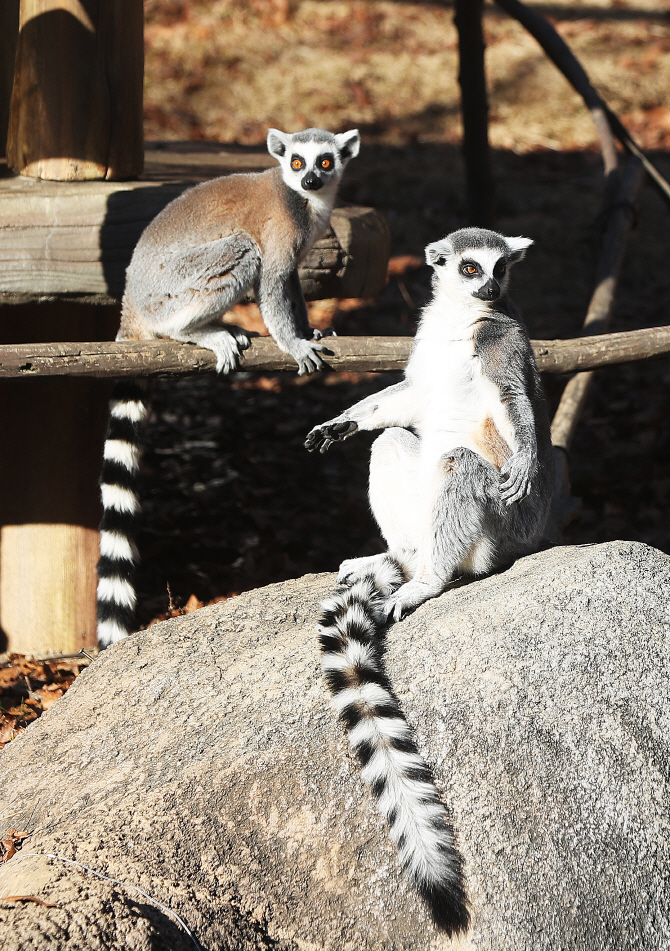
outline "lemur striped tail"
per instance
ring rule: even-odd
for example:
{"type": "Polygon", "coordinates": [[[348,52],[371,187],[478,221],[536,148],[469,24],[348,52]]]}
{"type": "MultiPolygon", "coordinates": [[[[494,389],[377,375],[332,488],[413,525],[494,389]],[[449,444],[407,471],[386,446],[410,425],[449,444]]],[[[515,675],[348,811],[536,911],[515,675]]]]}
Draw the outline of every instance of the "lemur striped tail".
{"type": "Polygon", "coordinates": [[[427,904],[437,925],[451,935],[466,929],[469,923],[468,903],[463,880],[463,861],[455,842],[455,835],[446,810],[440,799],[429,767],[418,751],[412,732],[383,668],[379,636],[385,626],[383,611],[384,602],[403,580],[399,566],[389,557],[367,576],[341,588],[323,604],[319,628],[323,670],[333,696],[333,704],[346,727],[350,744],[362,763],[361,773],[389,826],[391,838],[397,846],[402,867],[427,904]]]}
{"type": "Polygon", "coordinates": [[[126,636],[132,630],[136,599],[133,581],[137,552],[134,541],[135,528],[140,509],[137,481],[141,454],[141,443],[144,425],[148,410],[146,395],[147,384],[139,381],[118,381],[114,388],[110,405],[110,419],[104,445],[102,474],[100,479],[103,513],[100,529],[100,558],[98,564],[97,612],[99,646],[104,647],[126,636]]]}

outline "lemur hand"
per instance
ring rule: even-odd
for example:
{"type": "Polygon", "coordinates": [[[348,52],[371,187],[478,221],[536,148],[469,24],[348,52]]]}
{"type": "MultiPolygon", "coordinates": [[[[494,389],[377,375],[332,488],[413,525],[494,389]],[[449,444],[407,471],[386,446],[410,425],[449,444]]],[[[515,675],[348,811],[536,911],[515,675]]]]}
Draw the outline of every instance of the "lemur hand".
{"type": "Polygon", "coordinates": [[[305,447],[310,451],[318,451],[321,453],[325,453],[332,443],[338,441],[342,441],[355,432],[358,428],[358,424],[352,420],[339,421],[333,420],[320,425],[313,428],[307,436],[305,442],[305,447]]]}
{"type": "Polygon", "coordinates": [[[324,345],[317,343],[312,340],[297,339],[288,352],[295,359],[298,364],[298,375],[303,375],[311,373],[321,369],[324,364],[319,352],[330,353],[324,345]]]}
{"type": "Polygon", "coordinates": [[[531,486],[531,480],[537,466],[537,457],[529,451],[523,450],[514,454],[501,469],[500,495],[507,506],[523,499],[529,494],[531,486]]]}
{"type": "Polygon", "coordinates": [[[317,328],[311,328],[312,332],[312,339],[319,340],[326,336],[337,336],[335,330],[331,327],[322,330],[317,328]]]}

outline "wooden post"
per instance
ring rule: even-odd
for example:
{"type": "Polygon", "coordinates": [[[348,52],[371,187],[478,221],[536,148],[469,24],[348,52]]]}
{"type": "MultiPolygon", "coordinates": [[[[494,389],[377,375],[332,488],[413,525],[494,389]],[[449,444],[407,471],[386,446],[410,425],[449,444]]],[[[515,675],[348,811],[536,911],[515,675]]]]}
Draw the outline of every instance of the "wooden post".
{"type": "Polygon", "coordinates": [[[15,58],[18,34],[19,16],[19,0],[3,0],[0,4],[0,153],[5,154],[9,116],[9,109],[13,82],[15,58]]]}
{"type": "Polygon", "coordinates": [[[97,3],[74,0],[21,0],[18,44],[7,143],[8,165],[16,172],[30,177],[58,180],[119,179],[139,176],[143,163],[142,96],[143,66],[143,0],[107,0],[97,3]]]}
{"type": "MultiPolygon", "coordinates": [[[[604,333],[611,321],[619,277],[629,235],[634,220],[637,201],[644,178],[644,170],[641,162],[635,157],[630,157],[623,171],[618,197],[611,209],[597,270],[594,290],[583,326],[585,333],[597,334],[604,333]]],[[[552,423],[552,441],[555,447],[568,451],[592,383],[593,371],[576,374],[566,385],[552,423]]]]}
{"type": "Polygon", "coordinates": [[[484,59],[485,47],[482,25],[483,0],[456,0],[454,21],[458,30],[459,44],[459,82],[461,90],[461,108],[463,127],[463,152],[465,161],[469,224],[490,228],[493,221],[493,184],[488,136],[488,108],[484,59]]]}
{"type": "MultiPolygon", "coordinates": [[[[58,380],[4,380],[0,386],[0,444],[5,448],[0,474],[0,622],[5,643],[0,648],[27,654],[69,653],[96,645],[95,600],[99,513],[98,484],[110,384],[104,381],[63,379],[58,380]]],[[[119,307],[61,304],[7,306],[0,308],[0,337],[4,340],[31,337],[36,340],[94,333],[99,340],[109,339],[119,321],[119,307]]]]}

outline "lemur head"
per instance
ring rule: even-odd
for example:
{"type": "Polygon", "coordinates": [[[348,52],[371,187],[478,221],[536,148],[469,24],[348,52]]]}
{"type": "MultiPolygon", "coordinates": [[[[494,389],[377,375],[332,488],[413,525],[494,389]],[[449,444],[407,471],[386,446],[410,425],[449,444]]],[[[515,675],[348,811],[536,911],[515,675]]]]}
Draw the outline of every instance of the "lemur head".
{"type": "Polygon", "coordinates": [[[446,291],[450,296],[466,300],[477,299],[484,302],[493,302],[506,292],[511,265],[523,259],[526,249],[533,244],[533,240],[523,237],[506,237],[490,230],[472,227],[459,230],[438,241],[426,246],[426,262],[435,268],[435,278],[440,289],[446,291]]]}
{"type": "Polygon", "coordinates": [[[321,129],[309,129],[292,134],[288,134],[275,129],[268,129],[267,146],[269,153],[279,161],[285,183],[291,188],[307,198],[324,187],[328,191],[337,186],[348,161],[359,153],[360,140],[358,129],[339,134],[333,134],[321,129]]]}

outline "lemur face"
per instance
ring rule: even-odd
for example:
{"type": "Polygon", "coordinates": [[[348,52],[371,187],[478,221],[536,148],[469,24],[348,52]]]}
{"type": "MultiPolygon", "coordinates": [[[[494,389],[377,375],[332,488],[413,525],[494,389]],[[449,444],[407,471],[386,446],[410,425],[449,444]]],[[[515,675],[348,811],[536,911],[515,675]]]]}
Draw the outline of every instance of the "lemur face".
{"type": "Polygon", "coordinates": [[[534,242],[530,239],[520,237],[508,238],[485,229],[469,228],[458,231],[426,247],[426,261],[435,268],[435,279],[439,287],[451,297],[467,302],[473,298],[491,304],[506,292],[511,265],[522,259],[527,248],[534,242]]]}
{"type": "Polygon", "coordinates": [[[311,129],[291,135],[270,128],[267,141],[268,150],[280,163],[284,180],[289,187],[306,196],[330,185],[337,185],[349,159],[358,154],[360,143],[359,135],[357,130],[335,135],[323,130],[311,129]]]}

